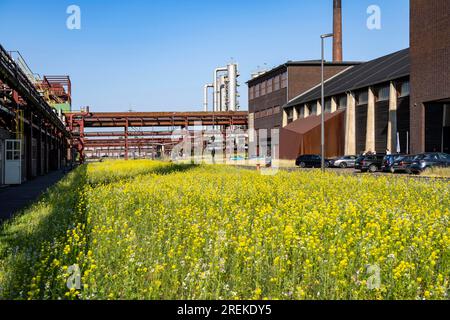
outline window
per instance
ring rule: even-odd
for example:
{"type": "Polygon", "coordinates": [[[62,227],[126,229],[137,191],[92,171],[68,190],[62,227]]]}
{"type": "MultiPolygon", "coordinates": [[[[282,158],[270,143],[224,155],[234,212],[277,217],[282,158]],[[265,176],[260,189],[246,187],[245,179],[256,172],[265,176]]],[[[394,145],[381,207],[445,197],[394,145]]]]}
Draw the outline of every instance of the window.
{"type": "Polygon", "coordinates": [[[337,108],[340,109],[346,109],[347,105],[347,95],[343,95],[338,98],[338,103],[336,104],[338,104],[337,108]]]}
{"type": "Polygon", "coordinates": [[[273,91],[276,91],[280,90],[280,76],[278,75],[274,77],[273,82],[273,91]]]}
{"type": "Polygon", "coordinates": [[[301,105],[299,109],[299,118],[301,119],[305,117],[304,114],[305,116],[305,105],[301,105]]]}
{"type": "Polygon", "coordinates": [[[293,109],[291,109],[293,108],[289,109],[285,112],[287,112],[287,116],[288,120],[292,120],[293,118],[293,109]]]}
{"type": "Polygon", "coordinates": [[[269,108],[268,110],[267,108],[267,116],[269,116],[273,115],[273,108],[269,108]]]}
{"type": "Polygon", "coordinates": [[[260,92],[260,96],[264,96],[266,93],[266,82],[264,82],[266,81],[262,82],[260,86],[261,86],[260,92]]]}
{"type": "Polygon", "coordinates": [[[389,100],[390,92],[390,86],[385,86],[377,89],[377,93],[378,101],[385,101],[389,100]]]}
{"type": "Polygon", "coordinates": [[[272,93],[273,89],[273,80],[272,78],[268,80],[267,81],[266,90],[267,94],[268,94],[272,93]]]}
{"type": "Polygon", "coordinates": [[[357,94],[357,105],[361,105],[368,104],[368,91],[364,90],[366,91],[362,91],[357,94]]]}
{"type": "Polygon", "coordinates": [[[273,112],[275,114],[281,113],[280,112],[280,106],[275,106],[273,112]]]}
{"type": "Polygon", "coordinates": [[[257,84],[255,87],[255,98],[261,97],[260,96],[260,84],[257,84]]]}
{"type": "Polygon", "coordinates": [[[255,93],[255,87],[253,86],[249,88],[249,98],[250,100],[254,99],[255,93]]]}
{"type": "Polygon", "coordinates": [[[288,76],[287,72],[284,72],[281,76],[281,88],[287,88],[288,82],[288,76]]]}
{"type": "Polygon", "coordinates": [[[410,95],[410,82],[408,81],[404,82],[403,82],[400,87],[400,97],[405,97],[410,95]]]}
{"type": "Polygon", "coordinates": [[[317,115],[317,109],[318,105],[317,102],[313,102],[315,103],[311,103],[310,106],[310,115],[317,115]]]}
{"type": "Polygon", "coordinates": [[[331,113],[331,107],[332,103],[331,99],[327,99],[325,102],[325,113],[331,113]]]}

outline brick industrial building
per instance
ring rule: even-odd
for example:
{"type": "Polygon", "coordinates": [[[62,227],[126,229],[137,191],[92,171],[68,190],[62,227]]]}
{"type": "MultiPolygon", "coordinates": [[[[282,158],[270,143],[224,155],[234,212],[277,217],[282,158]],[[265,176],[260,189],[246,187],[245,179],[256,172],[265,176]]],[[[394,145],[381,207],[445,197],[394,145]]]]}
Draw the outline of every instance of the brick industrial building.
{"type": "MultiPolygon", "coordinates": [[[[321,78],[321,60],[316,61],[289,61],[263,74],[248,81],[249,91],[249,122],[256,129],[269,129],[282,127],[282,109],[291,99],[308,90],[319,82],[321,78]]],[[[327,79],[359,63],[353,62],[329,62],[325,64],[325,78],[327,79]]]]}
{"type": "Polygon", "coordinates": [[[394,151],[408,152],[409,110],[409,50],[406,49],[351,68],[329,80],[325,84],[325,106],[321,107],[321,87],[317,86],[293,99],[283,109],[283,128],[280,134],[280,156],[285,159],[295,159],[298,154],[320,154],[321,118],[321,113],[325,112],[326,157],[332,157],[346,154],[353,155],[368,151],[384,152],[388,149],[394,151]]]}
{"type": "Polygon", "coordinates": [[[410,0],[411,24],[410,37],[411,53],[411,152],[416,153],[427,151],[442,150],[449,153],[450,143],[450,0],[410,0]]]}
{"type": "MultiPolygon", "coordinates": [[[[320,114],[324,109],[326,121],[325,127],[326,157],[357,154],[366,151],[386,152],[418,153],[428,151],[438,151],[449,152],[450,132],[450,2],[446,0],[411,0],[411,48],[407,49],[362,64],[337,62],[325,63],[325,106],[320,106],[320,61],[316,62],[319,66],[305,72],[306,63],[288,63],[249,81],[249,123],[256,129],[282,128],[280,134],[280,159],[294,159],[300,154],[320,154],[320,114]],[[261,87],[266,80],[278,74],[284,79],[284,91],[267,94],[267,85],[261,98],[261,87]],[[282,74],[295,66],[298,76],[290,77],[282,74]]],[[[340,2],[336,13],[340,16],[340,2]]],[[[333,55],[337,56],[335,47],[333,55]]],[[[337,41],[339,47],[341,41],[337,41]]]]}

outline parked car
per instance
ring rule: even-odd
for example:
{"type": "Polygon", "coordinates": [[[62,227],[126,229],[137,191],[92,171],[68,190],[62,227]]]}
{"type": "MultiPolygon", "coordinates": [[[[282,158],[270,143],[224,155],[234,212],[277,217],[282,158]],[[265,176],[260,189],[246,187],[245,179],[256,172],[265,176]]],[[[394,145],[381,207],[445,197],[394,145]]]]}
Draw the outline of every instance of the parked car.
{"type": "Polygon", "coordinates": [[[344,168],[353,168],[357,159],[357,156],[345,156],[332,160],[330,160],[330,165],[331,167],[344,168]]]}
{"type": "Polygon", "coordinates": [[[400,154],[392,154],[390,155],[386,155],[383,160],[382,171],[385,172],[390,172],[393,165],[396,160],[405,156],[406,155],[400,154]]]}
{"type": "MultiPolygon", "coordinates": [[[[309,168],[307,167],[314,168],[320,168],[321,166],[321,159],[322,159],[320,155],[300,155],[296,160],[296,166],[298,166],[302,168],[309,168]]],[[[328,159],[325,159],[325,167],[329,167],[330,163],[328,159]]]]}
{"type": "Polygon", "coordinates": [[[374,173],[381,170],[382,169],[383,161],[385,154],[377,154],[375,155],[367,155],[359,157],[355,163],[355,168],[356,170],[360,170],[362,172],[366,172],[368,171],[374,173]]]}
{"type": "Polygon", "coordinates": [[[412,163],[409,167],[409,170],[413,173],[417,174],[421,173],[427,169],[435,167],[450,167],[450,155],[443,153],[425,153],[423,154],[417,155],[412,163]]]}
{"type": "Polygon", "coordinates": [[[413,163],[415,156],[402,156],[396,159],[392,165],[390,169],[391,172],[394,173],[402,172],[410,174],[411,172],[409,168],[409,166],[413,163]]]}

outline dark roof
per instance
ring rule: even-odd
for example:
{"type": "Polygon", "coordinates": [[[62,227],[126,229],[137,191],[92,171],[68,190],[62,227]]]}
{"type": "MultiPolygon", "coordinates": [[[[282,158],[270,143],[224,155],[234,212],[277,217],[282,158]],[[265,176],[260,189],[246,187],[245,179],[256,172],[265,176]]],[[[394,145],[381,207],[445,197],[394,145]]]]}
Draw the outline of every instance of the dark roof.
{"type": "MultiPolygon", "coordinates": [[[[300,134],[304,134],[321,125],[321,115],[313,115],[308,117],[300,119],[292,122],[282,129],[292,131],[300,134]]],[[[340,109],[333,113],[324,113],[324,121],[326,122],[331,119],[335,117],[345,111],[345,109],[340,109]]]]}
{"type": "MultiPolygon", "coordinates": [[[[389,55],[349,68],[348,69],[325,82],[325,94],[327,97],[359,89],[408,76],[410,73],[410,66],[409,49],[405,49],[389,55]]],[[[285,107],[289,107],[308,102],[320,99],[321,95],[321,88],[319,85],[291,100],[285,107]]]]}
{"type": "MultiPolygon", "coordinates": [[[[274,73],[275,73],[284,68],[292,66],[320,66],[321,64],[321,60],[314,60],[296,61],[292,61],[290,60],[268,71],[261,74],[254,78],[249,80],[246,82],[247,84],[252,82],[263,78],[274,73]]],[[[362,64],[362,62],[345,61],[341,62],[334,62],[326,61],[324,62],[325,66],[352,66],[362,64]]]]}

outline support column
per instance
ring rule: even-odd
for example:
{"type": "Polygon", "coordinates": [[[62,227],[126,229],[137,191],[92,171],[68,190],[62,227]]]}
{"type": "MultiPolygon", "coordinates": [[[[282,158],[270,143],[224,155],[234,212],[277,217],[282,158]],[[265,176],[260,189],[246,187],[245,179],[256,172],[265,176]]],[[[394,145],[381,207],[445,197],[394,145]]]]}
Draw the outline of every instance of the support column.
{"type": "Polygon", "coordinates": [[[317,101],[317,115],[321,115],[322,114],[323,106],[321,105],[321,101],[317,101]]]}
{"type": "Polygon", "coordinates": [[[355,117],[356,109],[356,101],[354,93],[348,93],[347,96],[346,120],[345,147],[345,151],[346,155],[356,155],[356,115],[355,117]]]}
{"type": "Polygon", "coordinates": [[[366,138],[366,151],[376,152],[375,137],[375,96],[372,88],[369,88],[368,93],[368,106],[367,115],[366,138]]]}
{"type": "Polygon", "coordinates": [[[332,97],[331,100],[331,113],[333,113],[337,111],[337,104],[336,97],[332,97]]]}
{"type": "Polygon", "coordinates": [[[46,124],[45,131],[45,142],[44,165],[44,169],[46,175],[49,171],[49,141],[48,136],[49,134],[47,125],[46,124]]]}
{"type": "Polygon", "coordinates": [[[392,81],[390,84],[389,108],[389,116],[387,136],[387,149],[392,153],[397,153],[397,117],[398,99],[398,95],[397,90],[395,85],[392,81]]]}
{"type": "Polygon", "coordinates": [[[296,121],[298,119],[299,115],[297,107],[294,107],[293,110],[293,121],[296,121]]]}
{"type": "Polygon", "coordinates": [[[288,115],[286,110],[284,108],[283,111],[283,116],[282,123],[282,127],[286,127],[288,124],[288,115]]]}
{"type": "Polygon", "coordinates": [[[304,109],[304,118],[306,118],[310,116],[310,106],[307,104],[305,104],[304,109]]]}
{"type": "Polygon", "coordinates": [[[43,168],[42,164],[43,160],[42,147],[42,119],[40,118],[38,118],[39,127],[38,128],[39,136],[38,134],[38,139],[37,150],[38,154],[37,156],[38,160],[37,171],[38,175],[43,175],[43,168]]]}
{"type": "Polygon", "coordinates": [[[27,170],[27,180],[31,180],[33,177],[33,125],[33,114],[30,110],[29,115],[29,130],[27,142],[26,154],[25,158],[27,170]]]}
{"type": "Polygon", "coordinates": [[[128,118],[126,119],[125,132],[125,160],[128,160],[128,118]]]}

